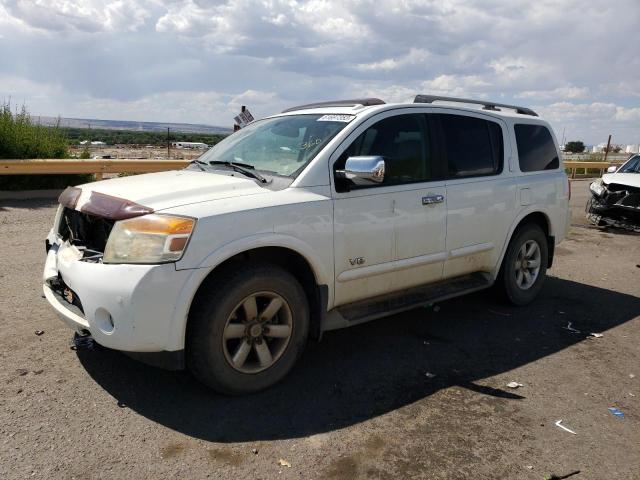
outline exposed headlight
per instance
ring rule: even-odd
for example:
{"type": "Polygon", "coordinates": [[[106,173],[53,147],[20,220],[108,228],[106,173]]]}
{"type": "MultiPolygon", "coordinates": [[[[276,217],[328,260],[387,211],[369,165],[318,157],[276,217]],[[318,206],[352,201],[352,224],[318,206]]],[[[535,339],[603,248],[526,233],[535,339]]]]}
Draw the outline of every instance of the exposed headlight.
{"type": "Polygon", "coordinates": [[[118,263],[153,264],[177,261],[181,258],[195,225],[195,219],[185,217],[156,214],[149,214],[131,219],[116,221],[107,242],[103,258],[103,263],[118,263]]]}
{"type": "Polygon", "coordinates": [[[605,192],[605,188],[602,183],[601,181],[595,181],[590,184],[590,191],[595,195],[599,197],[605,192]]]}

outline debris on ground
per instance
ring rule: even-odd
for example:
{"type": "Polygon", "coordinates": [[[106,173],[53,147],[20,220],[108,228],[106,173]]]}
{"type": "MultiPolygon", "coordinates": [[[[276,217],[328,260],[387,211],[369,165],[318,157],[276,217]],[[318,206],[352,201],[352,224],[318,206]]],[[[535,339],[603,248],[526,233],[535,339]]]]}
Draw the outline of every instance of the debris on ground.
{"type": "Polygon", "coordinates": [[[562,419],[561,419],[557,421],[556,420],[555,425],[564,430],[574,435],[577,435],[577,433],[570,429],[562,425],[562,419]]]}
{"type": "Polygon", "coordinates": [[[553,475],[545,475],[542,480],[563,480],[578,474],[580,473],[580,470],[576,470],[565,475],[558,476],[558,475],[551,474],[553,475]]]}
{"type": "Polygon", "coordinates": [[[37,330],[33,333],[35,333],[35,335],[40,336],[44,334],[45,333],[44,330],[37,330]]]}
{"type": "Polygon", "coordinates": [[[284,466],[290,468],[291,468],[291,464],[287,461],[283,459],[279,459],[278,463],[280,466],[284,466]]]}
{"type": "Polygon", "coordinates": [[[128,405],[124,402],[120,400],[117,401],[117,406],[120,408],[126,408],[127,406],[128,405]]]}
{"type": "Polygon", "coordinates": [[[494,314],[507,317],[509,317],[512,315],[509,313],[501,312],[489,309],[488,312],[494,314]]]}
{"type": "Polygon", "coordinates": [[[425,375],[427,378],[431,379],[437,376],[435,375],[437,374],[434,374],[430,372],[426,372],[425,375]]]}
{"type": "Polygon", "coordinates": [[[634,377],[635,379],[635,375],[633,374],[629,374],[629,378],[633,379],[634,377]]]}
{"type": "Polygon", "coordinates": [[[614,415],[621,418],[624,418],[625,416],[624,412],[615,407],[609,407],[608,410],[614,415]]]}
{"type": "Polygon", "coordinates": [[[40,370],[35,370],[32,372],[36,375],[39,375],[43,373],[44,370],[42,369],[38,369],[40,370]]]}
{"type": "Polygon", "coordinates": [[[603,334],[599,333],[591,333],[587,336],[591,338],[602,338],[603,336],[603,334]]]}
{"type": "Polygon", "coordinates": [[[524,385],[518,382],[512,381],[508,383],[507,382],[506,386],[513,389],[521,387],[525,386],[524,385]]]}
{"type": "Polygon", "coordinates": [[[17,372],[19,376],[23,376],[27,374],[29,370],[21,368],[20,369],[16,369],[16,374],[17,372]]]}
{"type": "Polygon", "coordinates": [[[573,333],[581,333],[580,331],[572,327],[572,322],[569,321],[566,327],[561,327],[564,329],[569,331],[573,333]]]}
{"type": "Polygon", "coordinates": [[[77,333],[75,333],[72,339],[70,348],[73,350],[94,350],[95,342],[91,335],[80,335],[77,333]]]}
{"type": "Polygon", "coordinates": [[[252,451],[253,454],[256,455],[258,454],[258,450],[257,448],[253,448],[252,451]]]}
{"type": "Polygon", "coordinates": [[[530,470],[532,470],[534,468],[533,465],[528,465],[524,468],[526,468],[530,470]]]}

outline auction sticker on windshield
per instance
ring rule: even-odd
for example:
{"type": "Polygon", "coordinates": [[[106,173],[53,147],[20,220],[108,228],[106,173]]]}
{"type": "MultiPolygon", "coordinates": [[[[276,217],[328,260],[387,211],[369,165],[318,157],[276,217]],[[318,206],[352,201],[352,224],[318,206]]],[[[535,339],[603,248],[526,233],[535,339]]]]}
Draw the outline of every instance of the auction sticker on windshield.
{"type": "Polygon", "coordinates": [[[329,114],[328,115],[324,115],[316,120],[319,121],[330,121],[345,122],[347,123],[351,121],[356,116],[352,115],[351,115],[329,114]]]}

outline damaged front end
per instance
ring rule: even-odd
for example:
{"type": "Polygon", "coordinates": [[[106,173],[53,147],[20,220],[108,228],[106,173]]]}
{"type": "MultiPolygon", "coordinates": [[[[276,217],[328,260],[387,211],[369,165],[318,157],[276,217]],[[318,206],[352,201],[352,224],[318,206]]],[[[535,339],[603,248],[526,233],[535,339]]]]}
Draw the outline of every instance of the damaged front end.
{"type": "Polygon", "coordinates": [[[140,216],[154,211],[148,208],[131,202],[95,192],[88,192],[84,199],[80,188],[69,187],[59,197],[60,205],[52,235],[46,240],[47,259],[45,265],[43,280],[52,295],[78,318],[84,319],[84,308],[79,297],[60,272],[60,265],[70,265],[74,262],[102,263],[108,241],[116,221],[140,216]]]}
{"type": "Polygon", "coordinates": [[[617,183],[606,184],[601,180],[593,182],[590,186],[591,197],[587,203],[586,210],[589,221],[598,226],[609,226],[633,231],[640,232],[640,188],[617,183]]]}

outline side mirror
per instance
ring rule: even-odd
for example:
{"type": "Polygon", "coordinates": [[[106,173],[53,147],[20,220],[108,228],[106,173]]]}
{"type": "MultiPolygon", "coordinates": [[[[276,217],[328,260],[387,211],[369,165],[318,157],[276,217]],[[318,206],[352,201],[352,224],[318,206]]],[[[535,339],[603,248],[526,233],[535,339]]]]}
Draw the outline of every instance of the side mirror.
{"type": "Polygon", "coordinates": [[[380,156],[356,156],[347,158],[344,170],[336,170],[336,177],[350,181],[353,185],[360,186],[369,186],[382,183],[385,175],[385,160],[380,156]]]}
{"type": "Polygon", "coordinates": [[[618,167],[616,166],[611,166],[607,168],[607,173],[615,173],[618,169],[618,167]]]}

